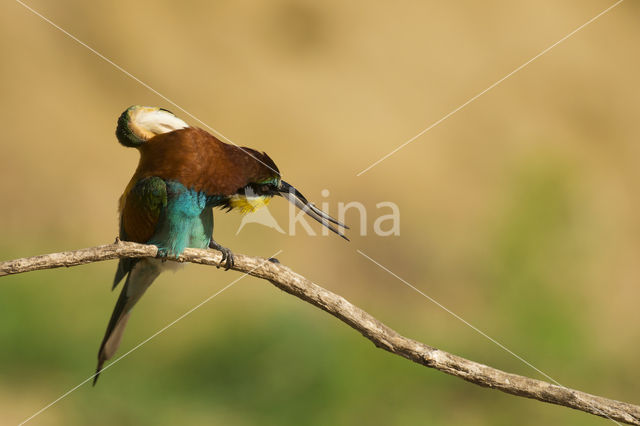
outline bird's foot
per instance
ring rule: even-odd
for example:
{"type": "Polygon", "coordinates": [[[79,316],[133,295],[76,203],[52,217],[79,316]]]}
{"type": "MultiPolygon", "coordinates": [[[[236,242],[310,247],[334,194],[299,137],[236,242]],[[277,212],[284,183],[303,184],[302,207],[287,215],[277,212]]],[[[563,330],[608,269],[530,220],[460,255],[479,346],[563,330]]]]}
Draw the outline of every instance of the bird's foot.
{"type": "Polygon", "coordinates": [[[160,259],[163,263],[166,262],[169,254],[169,249],[167,248],[162,247],[158,247],[158,249],[157,253],[155,257],[158,259],[160,259]]]}
{"type": "Polygon", "coordinates": [[[234,264],[234,256],[231,250],[227,248],[222,246],[216,242],[212,239],[209,244],[209,248],[211,248],[219,251],[223,254],[220,262],[217,267],[220,268],[224,263],[225,270],[229,270],[234,264]]]}

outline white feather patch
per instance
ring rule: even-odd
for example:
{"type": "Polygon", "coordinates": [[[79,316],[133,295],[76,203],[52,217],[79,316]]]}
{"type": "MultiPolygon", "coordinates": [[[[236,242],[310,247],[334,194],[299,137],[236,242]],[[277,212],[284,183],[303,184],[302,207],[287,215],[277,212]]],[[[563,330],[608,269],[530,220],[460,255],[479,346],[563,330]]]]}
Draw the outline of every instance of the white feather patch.
{"type": "Polygon", "coordinates": [[[188,124],[170,112],[156,107],[138,106],[130,109],[129,115],[130,119],[129,127],[136,135],[146,141],[156,135],[170,132],[176,130],[189,127],[188,124]]]}

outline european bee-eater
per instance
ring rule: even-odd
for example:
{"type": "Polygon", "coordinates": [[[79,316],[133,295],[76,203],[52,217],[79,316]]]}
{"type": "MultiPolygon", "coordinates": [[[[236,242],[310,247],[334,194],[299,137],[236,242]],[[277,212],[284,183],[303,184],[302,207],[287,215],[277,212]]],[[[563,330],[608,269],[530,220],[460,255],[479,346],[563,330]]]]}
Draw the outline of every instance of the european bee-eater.
{"type": "Polygon", "coordinates": [[[158,246],[158,259],[120,259],[112,288],[127,277],[113,312],[98,354],[98,364],[94,381],[95,385],[104,362],[113,356],[119,345],[132,308],[159,274],[174,262],[164,262],[167,256],[179,256],[185,248],[212,248],[223,252],[222,262],[227,269],[233,265],[233,253],[213,240],[213,206],[247,213],[267,204],[274,195],[282,196],[340,236],[347,239],[332,223],[340,228],[348,228],[317,208],[293,187],[281,179],[277,166],[266,153],[225,143],[202,129],[191,127],[168,110],[154,107],[132,106],[122,113],[117,124],[116,137],[123,146],[137,148],[141,155],[138,167],[120,199],[120,227],[119,236],[121,240],[152,244],[158,246]]]}

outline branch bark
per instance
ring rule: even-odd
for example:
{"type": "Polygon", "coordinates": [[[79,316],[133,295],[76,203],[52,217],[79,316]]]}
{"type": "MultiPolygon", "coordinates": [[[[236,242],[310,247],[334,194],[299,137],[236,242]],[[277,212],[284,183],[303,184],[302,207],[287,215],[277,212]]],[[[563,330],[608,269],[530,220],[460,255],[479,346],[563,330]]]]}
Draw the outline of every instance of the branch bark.
{"type": "MultiPolygon", "coordinates": [[[[280,289],[325,311],[352,327],[380,348],[420,364],[484,387],[500,390],[507,393],[567,407],[628,424],[640,425],[640,406],[601,397],[539,380],[505,372],[443,351],[403,336],[342,297],[319,286],[280,263],[266,262],[265,259],[236,254],[234,270],[267,280],[280,289]]],[[[155,246],[116,241],[116,243],[78,250],[51,254],[0,262],[0,276],[22,273],[37,270],[72,266],[125,257],[154,257],[158,251],[155,246]]],[[[187,249],[179,258],[170,260],[217,266],[222,258],[218,251],[187,249]]]]}

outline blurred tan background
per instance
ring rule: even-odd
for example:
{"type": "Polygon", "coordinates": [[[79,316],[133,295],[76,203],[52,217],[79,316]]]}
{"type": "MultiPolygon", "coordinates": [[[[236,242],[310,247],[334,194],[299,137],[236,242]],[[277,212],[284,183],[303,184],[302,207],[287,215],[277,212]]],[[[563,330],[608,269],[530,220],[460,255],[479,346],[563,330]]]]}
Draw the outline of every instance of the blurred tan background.
{"type": "MultiPolygon", "coordinates": [[[[638,54],[640,4],[627,1],[361,177],[357,173],[612,4],[608,1],[366,2],[276,0],[272,1],[98,2],[31,0],[29,5],[240,145],[268,151],[287,179],[315,202],[329,202],[333,214],[338,202],[360,201],[368,208],[368,237],[352,231],[350,244],[336,237],[287,236],[251,223],[236,236],[240,215],[216,213],[215,239],[238,252],[266,257],[281,249],[280,261],[343,296],[409,337],[514,373],[543,377],[355,252],[360,249],[563,384],[616,399],[638,403],[640,331],[638,254],[640,250],[639,139],[640,58],[638,54]],[[371,231],[380,201],[394,201],[401,209],[400,237],[376,237],[371,231]]],[[[395,424],[470,425],[607,424],[606,420],[476,387],[379,350],[345,325],[258,280],[246,278],[105,372],[95,389],[85,385],[29,423],[35,425],[166,425],[395,424]]],[[[193,125],[199,124],[14,1],[0,5],[0,116],[3,131],[0,160],[0,257],[6,259],[109,243],[117,233],[116,202],[137,164],[137,152],[121,147],[113,136],[117,117],[129,104],[163,105],[193,125]]],[[[115,261],[69,269],[36,272],[0,280],[0,424],[17,424],[92,374],[97,350],[117,295],[109,292],[115,261]]],[[[240,275],[191,264],[177,274],[161,276],[134,311],[120,355],[240,275]]],[[[275,199],[270,212],[284,225],[289,206],[275,199]]],[[[354,229],[361,223],[354,209],[346,217],[354,229]]]]}

